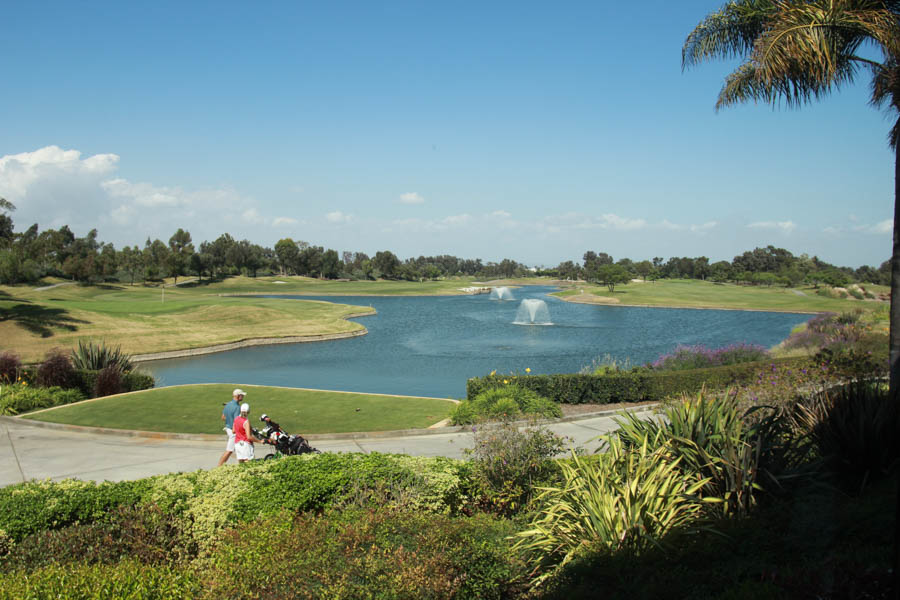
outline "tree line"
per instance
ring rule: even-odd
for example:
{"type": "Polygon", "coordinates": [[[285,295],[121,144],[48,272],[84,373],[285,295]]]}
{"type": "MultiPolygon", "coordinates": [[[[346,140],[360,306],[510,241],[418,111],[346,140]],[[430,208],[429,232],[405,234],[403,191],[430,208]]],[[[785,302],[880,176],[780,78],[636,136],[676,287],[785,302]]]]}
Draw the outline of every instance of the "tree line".
{"type": "Polygon", "coordinates": [[[625,283],[635,278],[646,280],[681,278],[756,285],[793,287],[801,284],[842,286],[857,282],[884,285],[891,285],[891,261],[885,261],[877,268],[866,265],[856,268],[835,266],[816,257],[803,254],[796,256],[787,250],[770,246],[743,252],[731,261],[719,261],[711,263],[707,257],[672,257],[667,260],[661,257],[635,262],[626,257],[616,261],[608,253],[589,251],[585,253],[581,264],[571,261],[560,263],[555,269],[542,271],[542,273],[570,280],[584,280],[609,286],[612,291],[617,284],[625,283]]]}
{"type": "Polygon", "coordinates": [[[224,233],[214,240],[195,244],[190,233],[180,228],[166,241],[147,238],[143,245],[125,246],[120,249],[99,240],[96,228],[79,238],[67,226],[40,231],[36,223],[21,233],[14,233],[11,213],[16,207],[0,197],[0,284],[31,283],[51,274],[86,283],[117,280],[131,283],[189,276],[212,279],[241,274],[254,277],[260,274],[299,275],[318,278],[364,280],[393,279],[414,281],[455,276],[503,278],[543,275],[572,280],[585,280],[613,287],[634,279],[687,278],[752,284],[793,286],[802,283],[844,285],[854,281],[887,285],[891,281],[889,260],[877,268],[866,266],[855,269],[835,266],[806,255],[795,256],[787,250],[770,246],[745,252],[730,261],[710,262],[707,257],[676,257],[637,261],[625,257],[616,261],[608,253],[586,251],[581,262],[565,261],[554,268],[534,269],[508,258],[498,262],[484,262],[480,259],[465,259],[450,255],[422,256],[401,261],[391,250],[379,251],[372,257],[363,252],[338,251],[283,237],[271,249],[224,233]]]}

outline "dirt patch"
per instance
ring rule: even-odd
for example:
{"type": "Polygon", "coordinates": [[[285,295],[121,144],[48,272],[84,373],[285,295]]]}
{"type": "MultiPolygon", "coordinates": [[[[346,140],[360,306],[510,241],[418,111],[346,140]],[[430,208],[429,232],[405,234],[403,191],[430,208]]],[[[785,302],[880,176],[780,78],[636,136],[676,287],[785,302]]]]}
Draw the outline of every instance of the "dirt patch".
{"type": "Polygon", "coordinates": [[[560,404],[564,417],[576,416],[600,412],[611,411],[618,411],[639,406],[645,406],[655,404],[657,402],[640,402],[636,403],[622,403],[600,404],[560,404]]]}

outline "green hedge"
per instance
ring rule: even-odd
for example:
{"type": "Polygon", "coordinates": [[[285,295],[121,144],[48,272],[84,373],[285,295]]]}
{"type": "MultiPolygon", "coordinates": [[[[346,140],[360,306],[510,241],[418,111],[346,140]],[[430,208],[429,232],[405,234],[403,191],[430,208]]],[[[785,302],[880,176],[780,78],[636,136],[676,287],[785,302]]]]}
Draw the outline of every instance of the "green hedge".
{"type": "Polygon", "coordinates": [[[0,385],[0,415],[10,416],[41,409],[68,404],[84,400],[85,396],[77,389],[65,389],[58,387],[41,387],[18,384],[11,385],[0,385]]]}
{"type": "Polygon", "coordinates": [[[53,598],[118,600],[125,598],[148,600],[158,599],[162,600],[191,599],[199,596],[203,588],[197,576],[186,568],[149,566],[127,560],[113,565],[54,565],[29,572],[16,572],[0,575],[0,598],[13,600],[53,598]]]}
{"type": "Polygon", "coordinates": [[[586,374],[514,375],[492,375],[469,379],[467,383],[467,398],[471,400],[486,390],[513,384],[529,389],[558,403],[573,404],[603,404],[625,402],[657,401],[673,395],[698,392],[704,386],[708,389],[717,389],[751,381],[760,373],[775,365],[780,369],[801,368],[810,364],[810,358],[787,358],[702,369],[675,371],[655,371],[644,369],[600,375],[586,374]]]}
{"type": "MultiPolygon", "coordinates": [[[[122,388],[120,393],[138,391],[155,387],[155,380],[151,375],[133,371],[122,375],[122,388]]],[[[74,388],[79,390],[87,397],[95,397],[96,384],[100,371],[75,369],[75,377],[74,388]]],[[[31,365],[22,369],[21,373],[23,380],[34,386],[36,380],[37,366],[31,365]]]]}
{"type": "Polygon", "coordinates": [[[224,528],[282,510],[299,512],[345,506],[397,506],[434,513],[452,513],[460,507],[469,488],[469,467],[467,462],[439,457],[413,457],[405,455],[347,453],[290,457],[185,473],[166,474],[131,482],[94,482],[74,480],[31,482],[0,488],[0,540],[5,534],[16,544],[30,534],[78,523],[88,523],[108,518],[120,506],[156,505],[166,514],[181,520],[187,534],[202,546],[209,545],[224,528]]]}

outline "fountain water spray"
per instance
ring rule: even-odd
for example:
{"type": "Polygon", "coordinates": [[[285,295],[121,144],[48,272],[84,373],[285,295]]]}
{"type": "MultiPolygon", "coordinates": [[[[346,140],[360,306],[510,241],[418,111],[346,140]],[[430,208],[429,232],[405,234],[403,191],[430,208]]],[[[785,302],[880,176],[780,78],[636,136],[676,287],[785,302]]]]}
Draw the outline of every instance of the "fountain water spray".
{"type": "Polygon", "coordinates": [[[493,287],[490,296],[490,300],[506,300],[511,301],[515,299],[511,291],[508,287],[493,287]]]}
{"type": "Polygon", "coordinates": [[[521,303],[517,311],[516,317],[513,324],[520,325],[551,325],[549,310],[545,301],[537,299],[524,299],[521,303]]]}

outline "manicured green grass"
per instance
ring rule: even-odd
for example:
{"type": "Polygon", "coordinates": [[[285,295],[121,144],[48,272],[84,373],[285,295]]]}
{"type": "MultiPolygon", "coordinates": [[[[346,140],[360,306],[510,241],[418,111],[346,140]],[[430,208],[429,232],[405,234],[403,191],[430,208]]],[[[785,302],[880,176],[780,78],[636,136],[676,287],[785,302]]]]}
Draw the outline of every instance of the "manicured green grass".
{"type": "Polygon", "coordinates": [[[423,283],[386,281],[370,282],[324,281],[301,277],[234,277],[219,281],[188,284],[174,287],[116,284],[91,286],[67,285],[41,290],[39,286],[0,286],[0,350],[14,350],[26,362],[38,361],[53,347],[74,347],[79,339],[102,340],[135,355],[201,347],[255,338],[341,334],[363,330],[364,325],[346,320],[348,316],[374,312],[371,308],[302,300],[288,302],[272,298],[261,298],[259,294],[333,295],[427,295],[460,294],[460,288],[472,286],[472,280],[467,278],[423,283]]]}
{"type": "MultiPolygon", "coordinates": [[[[250,420],[253,427],[260,428],[259,416],[266,413],[288,432],[308,434],[399,430],[414,428],[426,428],[446,418],[454,404],[444,399],[387,396],[338,392],[240,385],[249,393],[245,399],[251,406],[250,420]]],[[[207,384],[168,387],[97,399],[28,415],[24,418],[56,423],[158,432],[215,434],[222,432],[221,414],[224,402],[229,400],[236,384],[207,384]]]]}
{"type": "Polygon", "coordinates": [[[616,287],[612,294],[605,286],[577,285],[556,294],[563,298],[587,297],[612,298],[625,305],[670,306],[701,308],[717,308],[805,312],[844,312],[856,309],[872,311],[888,305],[884,302],[878,302],[828,298],[818,295],[815,288],[808,286],[793,288],[734,285],[695,280],[661,280],[654,282],[634,282],[616,287]]]}

